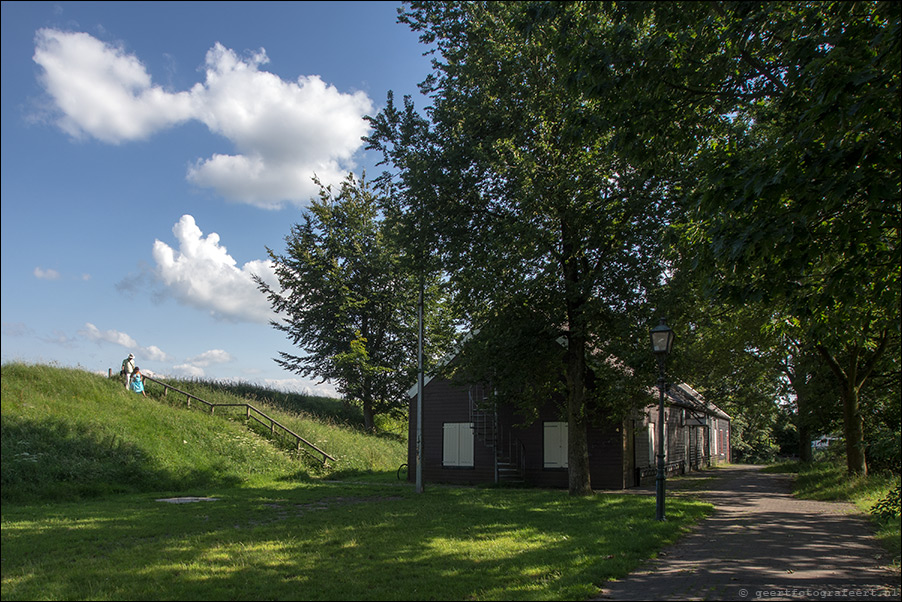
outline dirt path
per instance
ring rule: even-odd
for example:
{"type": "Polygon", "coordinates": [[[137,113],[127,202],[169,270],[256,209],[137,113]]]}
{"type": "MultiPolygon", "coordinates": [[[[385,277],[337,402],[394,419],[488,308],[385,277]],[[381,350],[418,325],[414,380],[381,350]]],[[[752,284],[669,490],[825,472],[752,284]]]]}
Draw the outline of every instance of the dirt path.
{"type": "MultiPolygon", "coordinates": [[[[900,573],[884,567],[889,560],[872,536],[873,530],[868,520],[851,504],[793,499],[790,493],[791,475],[763,473],[754,466],[733,466],[715,471],[718,477],[705,483],[702,497],[717,506],[714,514],[700,523],[693,532],[663,552],[659,557],[625,579],[610,583],[594,600],[900,600],[900,573]]],[[[670,482],[677,490],[680,481],[670,482]]]]}

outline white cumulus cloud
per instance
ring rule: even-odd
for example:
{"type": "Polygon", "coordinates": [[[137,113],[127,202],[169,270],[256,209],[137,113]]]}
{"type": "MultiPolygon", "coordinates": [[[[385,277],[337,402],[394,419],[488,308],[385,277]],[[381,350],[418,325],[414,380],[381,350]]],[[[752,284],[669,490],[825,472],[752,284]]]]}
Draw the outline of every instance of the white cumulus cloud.
{"type": "Polygon", "coordinates": [[[194,112],[191,95],[185,92],[171,93],[152,85],[150,76],[140,61],[117,46],[107,44],[85,33],[41,29],[36,34],[33,60],[44,69],[39,79],[60,112],[57,123],[61,129],[76,138],[90,136],[105,142],[117,144],[127,140],[144,139],[156,131],[190,119],[194,112]]]}
{"type": "Polygon", "coordinates": [[[206,158],[196,158],[188,169],[187,178],[196,185],[213,189],[225,199],[275,209],[285,201],[301,205],[318,192],[311,178],[316,175],[326,184],[339,182],[354,166],[353,158],[369,128],[363,117],[373,111],[373,103],[364,92],[342,93],[316,75],[302,76],[291,82],[260,68],[269,61],[264,50],[243,58],[218,43],[205,56],[205,80],[184,91],[168,91],[155,84],[141,61],[120,47],[103,42],[85,33],[41,29],[36,34],[34,61],[43,68],[40,80],[57,110],[57,125],[75,138],[92,137],[111,144],[146,138],[158,131],[191,120],[202,122],[211,132],[227,138],[234,152],[216,153],[206,158]]]}
{"type": "Polygon", "coordinates": [[[260,260],[249,261],[240,267],[221,244],[219,234],[211,233],[205,237],[192,215],[183,215],[172,231],[178,243],[178,249],[174,249],[160,240],[156,240],[152,251],[158,278],[179,302],[205,310],[217,317],[237,321],[269,323],[275,316],[266,297],[258,289],[252,278],[256,274],[273,287],[278,287],[278,282],[271,262],[260,260]]]}
{"type": "Polygon", "coordinates": [[[151,361],[158,361],[163,362],[170,361],[171,357],[156,346],[150,345],[152,346],[145,347],[140,350],[142,356],[151,361]]]}

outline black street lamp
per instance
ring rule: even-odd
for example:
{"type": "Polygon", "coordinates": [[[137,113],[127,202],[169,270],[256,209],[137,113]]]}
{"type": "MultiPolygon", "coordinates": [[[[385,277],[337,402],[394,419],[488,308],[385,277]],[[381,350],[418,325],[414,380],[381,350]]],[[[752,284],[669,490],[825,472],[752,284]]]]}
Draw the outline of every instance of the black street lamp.
{"type": "Polygon", "coordinates": [[[665,320],[661,319],[661,323],[650,331],[652,350],[658,360],[659,374],[658,382],[659,394],[659,415],[657,431],[657,466],[656,489],[656,520],[665,521],[664,501],[665,497],[665,486],[664,419],[665,369],[666,358],[670,354],[675,336],[673,330],[667,326],[665,320]]]}

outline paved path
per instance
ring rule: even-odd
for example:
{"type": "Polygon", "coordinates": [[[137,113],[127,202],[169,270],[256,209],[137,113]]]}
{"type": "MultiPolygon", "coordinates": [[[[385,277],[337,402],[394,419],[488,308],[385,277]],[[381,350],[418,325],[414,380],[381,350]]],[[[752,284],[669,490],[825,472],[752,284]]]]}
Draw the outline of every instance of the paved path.
{"type": "MultiPolygon", "coordinates": [[[[705,486],[701,496],[715,505],[716,511],[680,541],[662,552],[659,557],[625,579],[610,583],[594,600],[853,600],[900,600],[900,573],[884,566],[890,560],[873,538],[869,519],[850,504],[795,499],[790,495],[791,475],[767,474],[752,466],[733,466],[714,471],[716,478],[706,482],[694,479],[695,483],[705,486]]],[[[680,485],[692,484],[693,480],[668,480],[669,494],[678,495],[680,485]]],[[[706,477],[713,473],[700,473],[706,477]]]]}

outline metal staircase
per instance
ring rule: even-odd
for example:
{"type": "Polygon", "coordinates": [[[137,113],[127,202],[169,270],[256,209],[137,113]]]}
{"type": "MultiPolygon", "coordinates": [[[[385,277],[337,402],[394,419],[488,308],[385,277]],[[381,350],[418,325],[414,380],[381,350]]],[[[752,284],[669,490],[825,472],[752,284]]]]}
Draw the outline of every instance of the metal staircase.
{"type": "Polygon", "coordinates": [[[488,398],[473,386],[469,387],[470,418],[475,438],[493,451],[496,484],[521,484],[525,482],[525,447],[519,439],[514,439],[510,432],[499,425],[496,403],[493,399],[488,398]]]}

